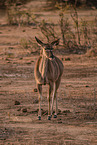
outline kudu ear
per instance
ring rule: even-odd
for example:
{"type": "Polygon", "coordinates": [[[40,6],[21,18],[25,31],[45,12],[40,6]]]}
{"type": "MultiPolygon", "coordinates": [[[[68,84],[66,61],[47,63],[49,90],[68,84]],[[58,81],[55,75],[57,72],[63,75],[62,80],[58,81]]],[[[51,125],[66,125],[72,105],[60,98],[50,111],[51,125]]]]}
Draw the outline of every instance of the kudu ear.
{"type": "Polygon", "coordinates": [[[61,39],[58,39],[54,41],[50,44],[54,46],[55,46],[59,44],[59,40],[61,39]]]}
{"type": "Polygon", "coordinates": [[[42,46],[44,46],[44,43],[41,41],[35,36],[35,38],[38,44],[42,46]]]}

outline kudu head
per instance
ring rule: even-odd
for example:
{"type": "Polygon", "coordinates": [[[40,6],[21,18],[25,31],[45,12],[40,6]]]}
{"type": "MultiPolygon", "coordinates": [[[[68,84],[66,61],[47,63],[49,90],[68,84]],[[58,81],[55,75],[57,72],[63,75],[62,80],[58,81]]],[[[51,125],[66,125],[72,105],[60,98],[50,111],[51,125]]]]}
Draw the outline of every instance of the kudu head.
{"type": "Polygon", "coordinates": [[[51,43],[48,43],[46,44],[41,41],[36,37],[35,38],[38,44],[42,46],[42,56],[43,54],[46,58],[53,59],[54,55],[53,54],[53,46],[55,46],[59,44],[59,39],[56,40],[51,43]]]}

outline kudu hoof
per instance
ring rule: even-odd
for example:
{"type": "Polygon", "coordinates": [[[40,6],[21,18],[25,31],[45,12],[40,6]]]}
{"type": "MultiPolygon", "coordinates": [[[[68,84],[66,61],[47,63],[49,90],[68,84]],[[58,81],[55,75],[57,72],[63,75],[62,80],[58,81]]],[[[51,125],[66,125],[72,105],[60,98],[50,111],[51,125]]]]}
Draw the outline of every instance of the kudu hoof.
{"type": "Polygon", "coordinates": [[[54,118],[57,118],[57,115],[54,115],[54,118]]]}
{"type": "Polygon", "coordinates": [[[51,116],[48,116],[48,120],[51,120],[51,116]]]}
{"type": "Polygon", "coordinates": [[[38,120],[41,120],[41,116],[38,116],[38,120]]]}

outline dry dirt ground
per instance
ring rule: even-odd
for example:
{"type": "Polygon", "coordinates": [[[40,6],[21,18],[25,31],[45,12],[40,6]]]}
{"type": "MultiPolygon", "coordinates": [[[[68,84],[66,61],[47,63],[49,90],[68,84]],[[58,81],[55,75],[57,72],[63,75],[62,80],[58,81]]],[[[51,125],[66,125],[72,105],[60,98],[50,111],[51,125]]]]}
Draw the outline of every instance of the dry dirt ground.
{"type": "MultiPolygon", "coordinates": [[[[19,42],[22,37],[26,37],[29,33],[30,37],[32,35],[33,41],[35,35],[40,35],[38,31],[33,26],[21,27],[4,25],[5,22],[4,17],[1,16],[0,24],[0,145],[35,145],[39,144],[42,145],[97,145],[97,57],[87,57],[86,55],[62,54],[56,54],[62,61],[64,65],[64,71],[60,87],[58,91],[58,105],[59,111],[58,116],[56,119],[52,117],[52,120],[47,120],[47,87],[49,86],[44,86],[43,90],[42,111],[42,120],[39,121],[37,118],[38,110],[38,93],[34,90],[36,87],[34,76],[34,67],[38,54],[36,53],[30,53],[30,49],[24,49],[19,47],[19,42]]],[[[47,13],[44,13],[44,17],[49,16],[47,11],[47,13]]],[[[51,15],[51,12],[49,14],[51,17],[55,14],[51,15]]]]}

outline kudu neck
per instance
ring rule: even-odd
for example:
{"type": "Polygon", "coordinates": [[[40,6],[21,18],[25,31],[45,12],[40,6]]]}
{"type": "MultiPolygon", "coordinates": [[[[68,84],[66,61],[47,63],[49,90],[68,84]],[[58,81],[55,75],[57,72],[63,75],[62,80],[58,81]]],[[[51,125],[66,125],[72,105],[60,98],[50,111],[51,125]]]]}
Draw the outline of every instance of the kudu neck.
{"type": "Polygon", "coordinates": [[[45,78],[46,76],[47,71],[48,67],[48,58],[46,56],[42,55],[41,68],[42,77],[45,78]]]}

